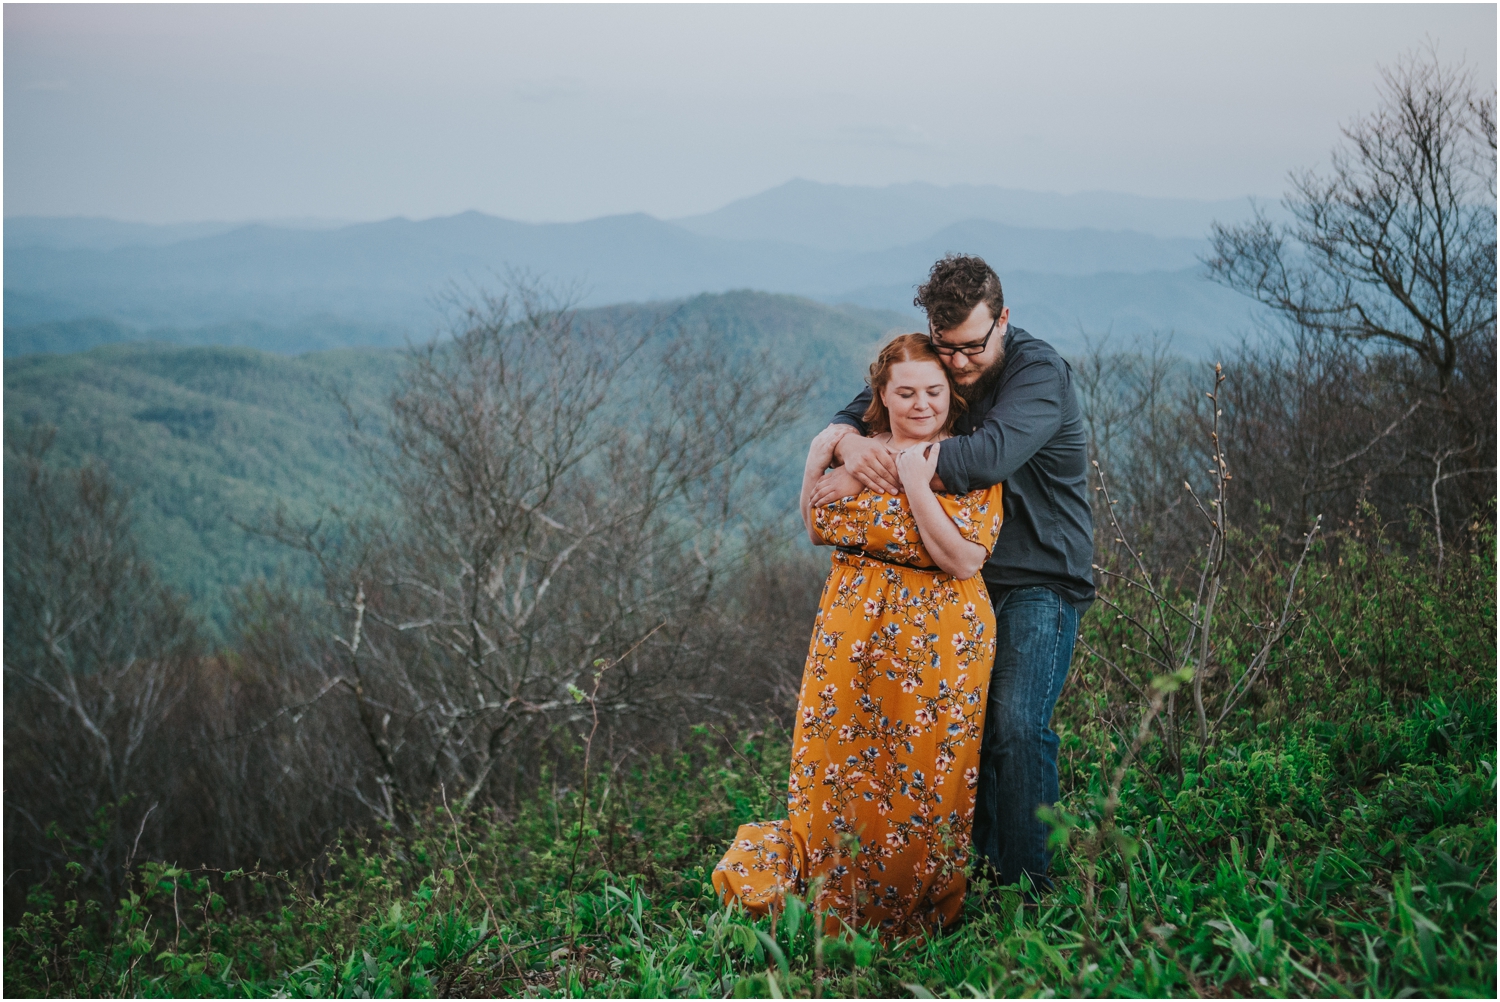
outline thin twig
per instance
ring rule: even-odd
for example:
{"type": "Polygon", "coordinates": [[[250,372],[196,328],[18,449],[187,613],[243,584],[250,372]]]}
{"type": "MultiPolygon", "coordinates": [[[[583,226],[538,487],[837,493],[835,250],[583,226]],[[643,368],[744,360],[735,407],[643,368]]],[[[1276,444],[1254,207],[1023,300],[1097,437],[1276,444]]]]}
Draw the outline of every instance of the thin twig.
{"type": "MultiPolygon", "coordinates": [[[[306,709],[314,705],[333,689],[345,683],[344,676],[336,676],[324,685],[317,695],[304,702],[283,707],[261,722],[245,730],[213,739],[207,742],[194,743],[190,746],[193,751],[250,736],[262,731],[284,715],[306,709]]],[[[301,717],[295,717],[294,723],[299,721],[301,717]]]]}
{"type": "MultiPolygon", "coordinates": [[[[518,976],[524,976],[521,968],[503,938],[499,936],[499,927],[495,910],[482,885],[474,875],[470,866],[468,855],[463,850],[460,831],[456,817],[448,802],[445,783],[439,783],[440,793],[443,805],[450,819],[455,841],[455,847],[471,886],[478,892],[486,907],[486,912],[492,933],[504,951],[507,959],[517,972],[518,976]]],[[[466,961],[467,957],[490,937],[481,937],[459,960],[459,970],[466,961]]]]}
{"type": "MultiPolygon", "coordinates": [[[[579,855],[584,837],[589,799],[590,761],[592,746],[599,724],[597,695],[602,684],[604,673],[627,658],[649,638],[667,624],[664,620],[638,640],[632,647],[619,657],[606,663],[600,664],[595,674],[593,689],[587,697],[592,711],[592,725],[585,747],[577,835],[571,859],[567,888],[570,912],[575,912],[576,902],[573,892],[579,855]]],[[[570,923],[570,931],[576,935],[570,939],[568,949],[568,961],[564,973],[565,982],[570,975],[574,954],[577,926],[575,913],[570,923]]]]}
{"type": "Polygon", "coordinates": [[[666,624],[665,620],[646,634],[621,656],[600,666],[595,675],[594,688],[588,697],[593,713],[593,722],[590,734],[585,744],[584,771],[582,785],[578,835],[572,856],[567,891],[571,894],[575,880],[578,856],[582,841],[588,801],[589,781],[589,765],[592,745],[599,723],[597,703],[597,693],[602,683],[604,672],[620,663],[666,624]]]}
{"type": "Polygon", "coordinates": [[[1289,582],[1281,615],[1247,670],[1226,695],[1224,708],[1212,727],[1216,734],[1224,721],[1249,691],[1264,668],[1276,643],[1284,633],[1292,616],[1297,580],[1305,564],[1314,539],[1321,524],[1322,514],[1316,517],[1314,525],[1307,535],[1303,549],[1289,582]]]}
{"type": "Polygon", "coordinates": [[[150,814],[157,808],[159,802],[154,802],[142,817],[138,832],[124,866],[127,881],[128,880],[133,860],[150,814]]]}
{"type": "Polygon", "coordinates": [[[1399,417],[1390,423],[1385,430],[1376,436],[1364,446],[1347,456],[1328,465],[1326,469],[1330,471],[1347,464],[1365,454],[1380,441],[1392,433],[1396,428],[1416,411],[1425,401],[1419,399],[1415,402],[1399,417]]]}
{"type": "Polygon", "coordinates": [[[1084,638],[1080,636],[1078,643],[1092,656],[1102,661],[1111,668],[1144,699],[1150,699],[1145,689],[1135,682],[1116,662],[1100,653],[1084,638]]]}

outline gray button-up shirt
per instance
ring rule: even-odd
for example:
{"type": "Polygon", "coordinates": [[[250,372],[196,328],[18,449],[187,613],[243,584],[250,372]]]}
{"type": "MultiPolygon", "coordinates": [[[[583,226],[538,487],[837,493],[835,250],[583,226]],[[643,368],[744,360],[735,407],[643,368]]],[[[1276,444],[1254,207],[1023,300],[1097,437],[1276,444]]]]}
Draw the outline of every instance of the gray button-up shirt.
{"type": "MultiPolygon", "coordinates": [[[[1001,376],[989,393],[958,418],[954,438],[944,441],[936,469],[947,490],[960,493],[1003,483],[1004,523],[996,546],[981,572],[992,599],[998,601],[1009,588],[1047,586],[1083,612],[1096,596],[1092,571],[1093,529],[1087,477],[1087,439],[1069,365],[1049,344],[1012,325],[1007,332],[1001,376]]],[[[865,430],[862,419],[871,395],[868,387],[832,420],[865,430]]]]}

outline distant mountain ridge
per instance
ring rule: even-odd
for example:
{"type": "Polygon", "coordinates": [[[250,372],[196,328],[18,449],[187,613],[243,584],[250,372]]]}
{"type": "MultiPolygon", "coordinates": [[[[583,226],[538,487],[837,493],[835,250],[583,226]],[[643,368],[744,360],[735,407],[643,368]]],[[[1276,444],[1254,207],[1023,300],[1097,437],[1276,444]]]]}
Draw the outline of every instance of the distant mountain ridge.
{"type": "MultiPolygon", "coordinates": [[[[52,217],[15,216],[4,219],[4,247],[6,251],[35,247],[63,250],[83,249],[106,250],[132,246],[160,246],[227,232],[244,227],[245,223],[215,221],[179,224],[151,224],[120,221],[104,217],[52,217]]],[[[265,220],[266,225],[295,229],[329,229],[348,224],[341,221],[316,219],[265,220]]]]}
{"type": "Polygon", "coordinates": [[[560,279],[596,285],[585,297],[591,303],[663,298],[743,286],[830,298],[853,286],[920,278],[935,257],[954,249],[981,253],[1001,272],[1019,269],[1057,274],[1132,273],[1195,267],[1204,242],[1123,232],[1038,230],[975,220],[951,225],[913,244],[872,252],[833,252],[766,240],[730,240],[696,235],[646,215],[610,217],[570,224],[526,224],[472,212],[416,222],[398,219],[322,231],[286,230],[257,225],[159,246],[122,247],[109,250],[26,248],[11,252],[5,286],[61,297],[71,289],[114,296],[207,293],[284,295],[324,289],[332,298],[351,290],[422,295],[453,279],[485,278],[508,267],[529,268],[560,279]]]}
{"type": "Polygon", "coordinates": [[[916,318],[911,293],[935,258],[952,251],[981,254],[1001,273],[1019,323],[1135,334],[1176,329],[1208,350],[1245,325],[1251,313],[1247,301],[1200,278],[1204,239],[1103,226],[1152,214],[1166,230],[1240,202],[1202,203],[1108,195],[1049,196],[986,188],[901,185],[880,189],[793,182],[710,214],[673,222],[635,213],[570,223],[524,223],[474,212],[418,221],[395,219],[327,228],[249,225],[223,230],[216,224],[156,228],[96,220],[7,220],[5,287],[6,356],[115,337],[193,342],[215,330],[239,343],[291,352],[350,345],[390,345],[431,335],[443,299],[456,289],[497,286],[518,272],[576,292],[580,306],[655,301],[740,289],[756,289],[897,311],[916,318]],[[1026,226],[973,215],[952,219],[964,211],[1018,214],[1043,222],[1098,218],[1100,226],[1026,226]],[[860,227],[886,238],[859,245],[860,227]]]}
{"type": "Polygon", "coordinates": [[[711,213],[671,220],[692,232],[729,239],[780,239],[829,250],[876,250],[918,240],[941,227],[968,220],[981,220],[1028,228],[1061,229],[1129,230],[1158,237],[1203,239],[1214,221],[1240,220],[1251,213],[1250,199],[1201,200],[1145,197],[1112,192],[1050,193],[977,185],[942,186],[920,182],[874,187],[828,184],[796,178],[764,192],[735,201],[711,213]]]}

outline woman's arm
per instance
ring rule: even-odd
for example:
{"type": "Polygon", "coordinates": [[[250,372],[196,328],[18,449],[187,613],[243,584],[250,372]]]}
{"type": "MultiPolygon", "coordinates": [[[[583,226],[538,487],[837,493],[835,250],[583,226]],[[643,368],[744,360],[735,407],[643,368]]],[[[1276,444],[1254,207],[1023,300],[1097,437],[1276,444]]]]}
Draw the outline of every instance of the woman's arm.
{"type": "Polygon", "coordinates": [[[805,466],[799,501],[799,509],[810,540],[815,545],[827,545],[817,529],[812,514],[812,495],[820,477],[833,462],[835,443],[846,433],[840,426],[831,425],[812,440],[805,466]]]}
{"type": "Polygon", "coordinates": [[[938,501],[930,485],[935,471],[940,450],[940,443],[908,448],[897,455],[897,464],[910,508],[927,552],[942,571],[960,580],[971,578],[980,571],[988,556],[986,548],[964,537],[938,501]]]}

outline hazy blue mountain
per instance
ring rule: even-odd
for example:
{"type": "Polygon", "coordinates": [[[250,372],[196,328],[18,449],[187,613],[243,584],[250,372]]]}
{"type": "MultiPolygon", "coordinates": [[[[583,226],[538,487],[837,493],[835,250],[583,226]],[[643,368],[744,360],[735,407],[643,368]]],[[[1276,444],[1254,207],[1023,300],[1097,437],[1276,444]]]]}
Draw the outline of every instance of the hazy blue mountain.
{"type": "Polygon", "coordinates": [[[1131,230],[1162,237],[1205,238],[1213,221],[1239,221],[1250,214],[1249,199],[1205,200],[1153,198],[1109,192],[1087,192],[1068,195],[1025,191],[989,186],[912,183],[875,187],[829,184],[797,179],[706,214],[673,220],[680,226],[702,235],[741,240],[776,239],[829,250],[879,250],[919,240],[946,226],[972,219],[1043,229],[1131,230]]]}
{"type": "Polygon", "coordinates": [[[910,292],[892,296],[868,291],[916,285],[934,259],[949,250],[981,253],[1006,277],[1019,272],[1069,277],[1067,298],[1048,305],[1067,322],[1138,330],[1195,328],[1206,338],[1220,337],[1244,315],[1241,300],[1205,288],[1182,298],[1183,270],[1193,266],[1203,242],[1123,231],[1036,229],[975,220],[955,224],[903,246],[864,252],[822,250],[784,242],[709,238],[639,213],[568,224],[525,224],[472,212],[419,222],[397,219],[320,231],[255,225],[162,246],[117,247],[112,250],[20,248],[7,253],[5,316],[8,355],[119,338],[246,344],[281,351],[308,351],[340,344],[388,345],[431,335],[445,297],[457,289],[499,286],[510,272],[524,272],[575,291],[580,305],[661,300],[745,287],[909,311],[910,292]],[[1128,312],[1111,309],[1112,284],[1092,282],[1090,274],[1140,273],[1128,312]],[[119,325],[108,332],[99,321],[119,325]]]}
{"type": "MultiPolygon", "coordinates": [[[[7,252],[19,248],[41,247],[59,250],[79,249],[106,250],[132,246],[161,246],[228,232],[246,225],[234,222],[200,222],[176,224],[151,224],[120,221],[103,217],[39,217],[15,216],[4,219],[4,247],[7,252]]],[[[315,218],[291,218],[265,221],[270,225],[288,229],[330,229],[348,224],[343,221],[315,218]]]]}
{"type": "Polygon", "coordinates": [[[848,270],[865,276],[885,272],[924,276],[933,261],[951,251],[979,254],[1003,276],[1015,270],[1066,275],[1081,275],[1108,272],[1136,273],[1196,267],[1202,254],[1210,248],[1206,240],[1158,237],[1136,232],[1084,228],[1063,230],[1021,227],[980,220],[969,220],[948,226],[923,239],[891,249],[860,255],[853,260],[848,270]]]}
{"type": "MultiPolygon", "coordinates": [[[[989,222],[972,220],[952,225],[922,240],[896,248],[830,259],[823,273],[807,276],[808,288],[798,290],[830,300],[847,299],[847,290],[896,285],[914,289],[937,259],[950,252],[979,254],[996,269],[1004,284],[1009,284],[1011,275],[1021,272],[1077,277],[1108,273],[1141,274],[1199,268],[1199,255],[1207,249],[1206,241],[1160,238],[1132,232],[1079,229],[1066,231],[1015,227],[989,222]]],[[[904,305],[880,302],[890,308],[911,308],[911,292],[902,297],[904,305]]],[[[1158,313],[1176,308],[1169,298],[1162,298],[1158,313]]]]}
{"type": "MultiPolygon", "coordinates": [[[[1023,271],[1001,272],[1007,304],[1012,312],[1011,321],[1069,354],[1083,350],[1087,338],[1171,335],[1175,349],[1186,357],[1213,358],[1255,328],[1257,308],[1243,296],[1207,281],[1198,268],[1177,271],[1128,274],[1057,275],[1023,271]]],[[[917,280],[848,290],[836,296],[838,301],[904,312],[915,329],[921,329],[922,315],[911,305],[917,280]]]]}
{"type": "Polygon", "coordinates": [[[119,248],[111,251],[24,249],[6,255],[6,323],[26,324],[101,315],[143,325],[196,326],[240,320],[283,323],[324,312],[359,322],[403,323],[419,329],[431,322],[434,304],[454,285],[494,284],[510,269],[524,270],[558,283],[578,285],[586,304],[664,299],[743,286],[792,292],[824,253],[794,246],[746,243],[702,237],[644,215],[609,217],[573,224],[525,224],[472,212],[418,222],[396,219],[320,232],[248,226],[220,235],[158,247],[119,248]]]}
{"type": "Polygon", "coordinates": [[[62,354],[85,351],[98,346],[142,340],[139,331],[107,318],[90,317],[67,321],[55,321],[23,326],[13,325],[5,328],[3,342],[4,356],[8,358],[34,354],[62,354]]]}
{"type": "Polygon", "coordinates": [[[15,216],[4,219],[4,248],[7,253],[18,249],[29,248],[109,250],[127,246],[160,246],[227,232],[237,227],[232,223],[210,222],[164,225],[125,222],[102,217],[39,217],[15,216]]]}

